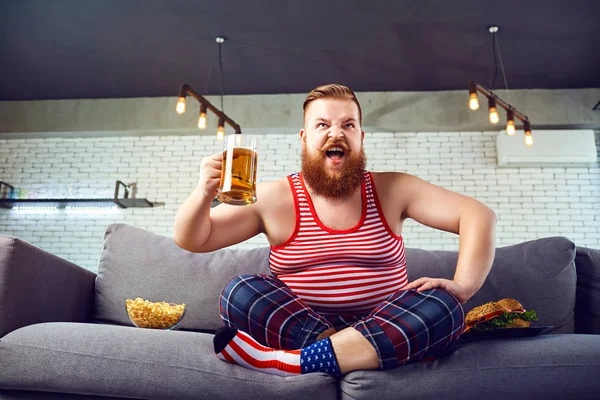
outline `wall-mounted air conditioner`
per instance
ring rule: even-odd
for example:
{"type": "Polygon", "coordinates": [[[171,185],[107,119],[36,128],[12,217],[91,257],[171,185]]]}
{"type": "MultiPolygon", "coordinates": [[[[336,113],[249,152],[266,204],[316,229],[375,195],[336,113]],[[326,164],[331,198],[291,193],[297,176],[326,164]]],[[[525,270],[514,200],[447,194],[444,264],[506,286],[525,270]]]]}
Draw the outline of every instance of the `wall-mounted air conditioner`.
{"type": "Polygon", "coordinates": [[[518,131],[514,136],[508,136],[505,131],[501,131],[497,138],[497,158],[499,167],[533,167],[572,166],[587,166],[598,161],[598,151],[593,130],[537,130],[532,131],[534,142],[532,146],[526,146],[523,133],[518,131]]]}

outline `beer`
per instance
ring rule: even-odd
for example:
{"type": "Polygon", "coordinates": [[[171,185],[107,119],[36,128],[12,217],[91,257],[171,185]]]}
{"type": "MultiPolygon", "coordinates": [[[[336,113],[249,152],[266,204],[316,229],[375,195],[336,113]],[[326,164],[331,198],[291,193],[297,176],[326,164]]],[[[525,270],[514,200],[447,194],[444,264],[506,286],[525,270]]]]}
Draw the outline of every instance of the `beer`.
{"type": "Polygon", "coordinates": [[[220,185],[219,189],[218,200],[225,203],[235,205],[248,205],[256,202],[256,188],[257,160],[258,156],[256,151],[249,148],[236,147],[226,149],[223,153],[223,160],[220,185]]]}

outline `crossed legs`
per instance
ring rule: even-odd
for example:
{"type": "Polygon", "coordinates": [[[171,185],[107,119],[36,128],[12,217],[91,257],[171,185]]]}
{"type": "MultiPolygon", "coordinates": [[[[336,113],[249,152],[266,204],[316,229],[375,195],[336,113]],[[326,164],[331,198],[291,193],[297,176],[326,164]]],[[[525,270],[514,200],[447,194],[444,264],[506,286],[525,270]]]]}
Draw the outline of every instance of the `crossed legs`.
{"type": "MultiPolygon", "coordinates": [[[[220,301],[221,316],[225,325],[230,327],[226,339],[215,340],[215,350],[220,358],[269,373],[274,373],[272,359],[284,359],[293,364],[309,365],[310,350],[303,360],[302,356],[310,345],[330,346],[339,371],[331,375],[337,375],[360,369],[387,369],[422,359],[439,351],[458,338],[463,330],[464,314],[460,303],[449,293],[438,288],[419,293],[415,291],[399,291],[393,294],[369,314],[351,323],[334,327],[330,321],[310,308],[284,284],[276,278],[266,275],[243,275],[233,279],[223,291],[220,301]],[[246,346],[246,350],[239,346],[227,346],[228,340],[233,342],[237,340],[246,346]],[[246,344],[252,340],[257,342],[251,346],[246,344]],[[258,369],[256,365],[268,366],[258,369]]],[[[315,371],[292,368],[294,374],[315,371]]],[[[326,363],[323,372],[330,368],[326,363]]],[[[289,373],[289,364],[284,364],[289,373]]]]}

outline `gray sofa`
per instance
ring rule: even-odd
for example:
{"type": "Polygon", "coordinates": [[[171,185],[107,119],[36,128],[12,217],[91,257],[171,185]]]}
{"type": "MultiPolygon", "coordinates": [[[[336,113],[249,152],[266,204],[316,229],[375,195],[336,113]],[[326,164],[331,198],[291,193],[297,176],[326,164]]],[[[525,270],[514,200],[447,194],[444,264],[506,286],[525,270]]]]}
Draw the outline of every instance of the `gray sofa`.
{"type": "MultiPolygon", "coordinates": [[[[436,361],[414,363],[387,371],[354,371],[337,380],[321,373],[285,378],[267,375],[220,361],[213,354],[212,334],[220,325],[217,300],[221,289],[232,276],[244,273],[267,273],[268,249],[226,250],[205,254],[193,254],[178,248],[171,239],[123,224],[114,224],[107,228],[97,275],[14,237],[0,237],[0,399],[75,399],[91,397],[169,399],[377,399],[530,399],[597,398],[600,391],[600,251],[577,247],[564,237],[551,237],[498,248],[493,268],[483,287],[465,306],[466,311],[485,302],[506,297],[516,298],[539,315],[537,326],[554,326],[552,333],[533,337],[458,342],[436,361]],[[132,326],[125,311],[125,298],[188,303],[188,312],[177,331],[142,330],[132,326]]],[[[457,259],[457,252],[427,251],[408,247],[407,261],[410,280],[425,275],[451,278],[457,259]]]]}

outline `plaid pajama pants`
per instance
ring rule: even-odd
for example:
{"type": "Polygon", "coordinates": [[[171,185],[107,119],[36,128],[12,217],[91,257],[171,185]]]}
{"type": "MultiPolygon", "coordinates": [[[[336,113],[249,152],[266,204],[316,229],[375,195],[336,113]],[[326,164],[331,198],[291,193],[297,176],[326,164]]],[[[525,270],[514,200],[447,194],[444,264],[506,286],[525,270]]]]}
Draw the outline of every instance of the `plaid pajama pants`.
{"type": "Polygon", "coordinates": [[[401,290],[394,293],[368,314],[349,317],[343,316],[320,315],[308,306],[286,285],[275,277],[268,275],[240,275],[227,284],[220,297],[220,314],[225,325],[234,327],[249,334],[260,343],[273,348],[289,350],[303,348],[315,342],[319,334],[332,327],[339,331],[347,327],[353,327],[363,335],[376,349],[380,363],[380,369],[390,369],[407,363],[421,360],[427,356],[433,356],[458,339],[464,328],[464,312],[461,305],[453,295],[442,289],[433,289],[419,293],[413,290],[401,290]]]}

